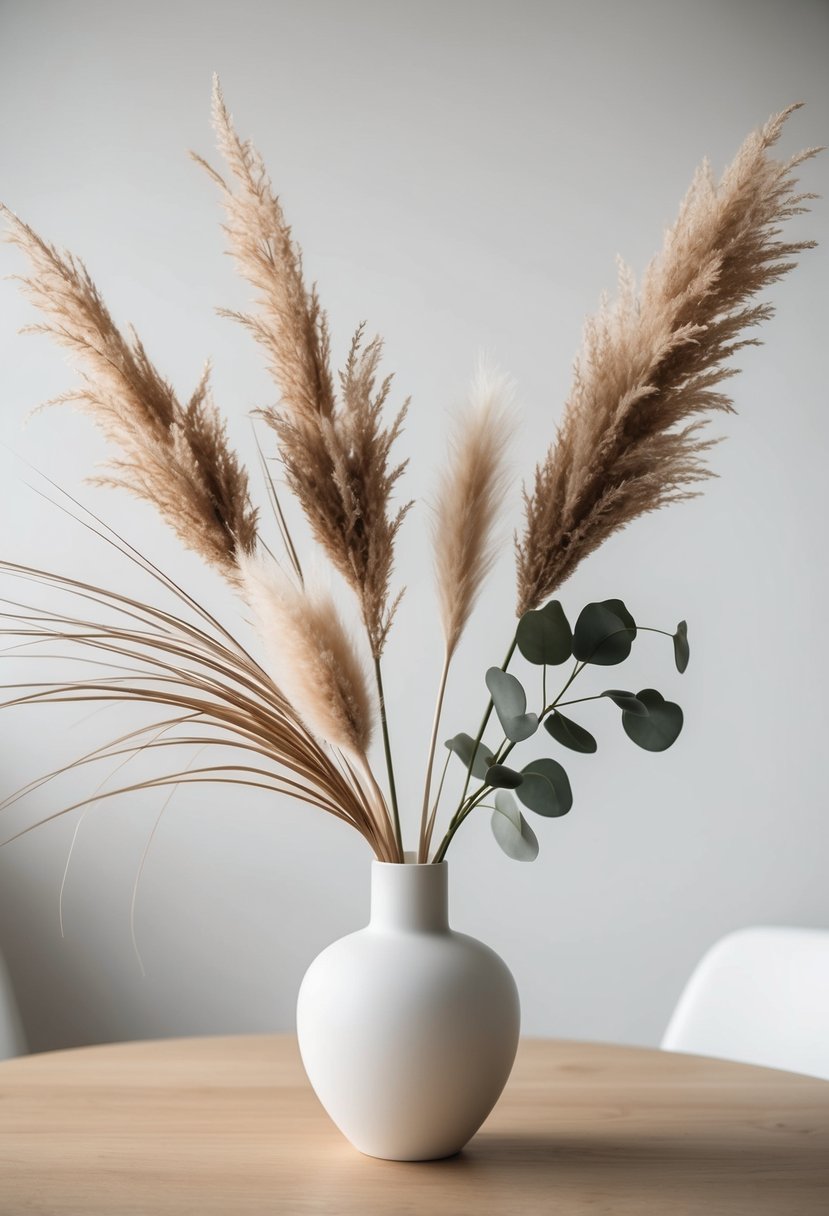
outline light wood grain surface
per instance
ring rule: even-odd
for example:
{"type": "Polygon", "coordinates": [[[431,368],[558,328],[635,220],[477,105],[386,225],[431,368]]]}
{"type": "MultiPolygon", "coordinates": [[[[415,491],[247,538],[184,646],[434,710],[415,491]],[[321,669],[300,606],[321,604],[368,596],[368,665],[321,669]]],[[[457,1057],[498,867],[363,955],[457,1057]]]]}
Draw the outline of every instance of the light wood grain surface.
{"type": "Polygon", "coordinates": [[[25,1057],[0,1064],[0,1211],[5,1216],[40,1213],[52,1216],[166,1216],[170,1214],[380,1214],[384,1216],[570,1214],[806,1216],[829,1214],[829,1082],[763,1069],[642,1049],[566,1042],[524,1041],[505,1095],[480,1133],[460,1156],[441,1162],[399,1165],[356,1154],[331,1125],[305,1081],[294,1038],[258,1036],[186,1039],[107,1045],[25,1057]]]}

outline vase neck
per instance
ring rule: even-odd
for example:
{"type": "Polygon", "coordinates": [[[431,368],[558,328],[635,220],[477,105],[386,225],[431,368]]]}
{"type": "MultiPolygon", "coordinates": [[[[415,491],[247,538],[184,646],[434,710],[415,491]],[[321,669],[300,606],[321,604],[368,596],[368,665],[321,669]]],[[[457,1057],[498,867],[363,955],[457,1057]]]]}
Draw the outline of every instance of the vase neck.
{"type": "Polygon", "coordinates": [[[446,862],[422,865],[385,863],[374,861],[372,867],[370,926],[375,929],[407,932],[438,932],[448,929],[448,867],[446,862]]]}

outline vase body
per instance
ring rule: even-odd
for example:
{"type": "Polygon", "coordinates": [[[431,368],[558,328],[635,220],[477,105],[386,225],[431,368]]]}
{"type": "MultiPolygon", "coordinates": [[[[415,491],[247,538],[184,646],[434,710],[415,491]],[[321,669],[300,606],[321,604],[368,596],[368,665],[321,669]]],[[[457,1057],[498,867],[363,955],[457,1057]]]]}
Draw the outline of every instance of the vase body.
{"type": "Polygon", "coordinates": [[[509,1075],[517,1047],[520,1019],[518,994],[512,975],[497,954],[478,940],[451,930],[448,922],[447,863],[425,865],[372,863],[371,919],[367,927],[330,945],[311,964],[299,990],[297,1020],[300,1051],[309,1080],[330,1117],[352,1144],[366,1155],[397,1160],[423,1160],[449,1156],[459,1151],[477,1131],[496,1102],[509,1075]]]}

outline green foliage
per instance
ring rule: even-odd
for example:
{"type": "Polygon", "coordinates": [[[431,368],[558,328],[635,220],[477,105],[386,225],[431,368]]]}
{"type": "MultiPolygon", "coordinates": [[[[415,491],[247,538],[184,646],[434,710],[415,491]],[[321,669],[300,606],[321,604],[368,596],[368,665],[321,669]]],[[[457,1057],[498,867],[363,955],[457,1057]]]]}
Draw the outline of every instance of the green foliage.
{"type": "Polygon", "coordinates": [[[531,861],[538,855],[539,843],[517,803],[543,817],[554,818],[568,814],[574,801],[569,776],[558,760],[544,756],[518,769],[505,763],[515,747],[535,734],[542,723],[550,740],[569,751],[587,755],[598,751],[597,739],[588,729],[562,712],[563,707],[607,698],[621,710],[622,729],[637,746],[649,752],[662,752],[674,744],[683,728],[683,710],[654,689],[644,688],[637,693],[617,688],[565,699],[573,682],[588,668],[618,665],[629,656],[638,632],[651,632],[671,638],[676,669],[683,674],[690,660],[686,621],[681,621],[674,632],[637,626],[625,603],[617,598],[587,604],[578,617],[573,631],[559,601],[551,601],[539,610],[526,613],[518,622],[514,644],[503,667],[490,667],[485,678],[492,702],[481,726],[481,735],[493,708],[507,739],[495,753],[466,733],[459,734],[445,744],[482,785],[467,794],[468,780],[459,806],[437,856],[442,858],[455,831],[472,810],[495,792],[491,829],[501,849],[514,860],[531,861]],[[525,661],[542,669],[543,712],[539,714],[527,710],[527,694],[521,680],[505,669],[516,646],[525,661]],[[547,668],[560,665],[571,657],[577,662],[553,699],[547,697],[547,668]]]}
{"type": "Polygon", "coordinates": [[[465,769],[470,769],[471,762],[471,775],[480,780],[485,780],[488,769],[492,763],[493,757],[482,742],[475,749],[475,739],[462,731],[444,744],[448,749],[459,757],[465,769]]]}
{"type": "Polygon", "coordinates": [[[687,635],[687,622],[683,620],[678,625],[673,637],[674,654],[676,667],[680,674],[684,673],[687,667],[690,655],[689,645],[687,635]]]}
{"type": "Polygon", "coordinates": [[[665,700],[659,692],[653,689],[643,689],[637,695],[638,700],[646,706],[648,716],[643,716],[624,711],[622,717],[623,728],[631,740],[644,749],[653,752],[664,751],[674,743],[682,730],[683,722],[683,712],[677,704],[665,700]]]}
{"type": "Polygon", "coordinates": [[[535,713],[526,713],[526,692],[518,679],[499,668],[493,667],[486,672],[486,682],[499,720],[505,735],[511,742],[521,742],[532,736],[538,728],[539,720],[535,713]]]}
{"type": "Polygon", "coordinates": [[[487,785],[493,788],[514,789],[520,786],[524,780],[522,774],[502,764],[494,764],[487,771],[485,780],[487,785]]]}
{"type": "Polygon", "coordinates": [[[522,779],[517,796],[526,807],[545,817],[559,817],[564,815],[571,809],[573,800],[571,787],[566,771],[557,761],[549,758],[543,758],[530,763],[521,772],[522,779]]]}
{"type": "Polygon", "coordinates": [[[573,634],[560,602],[552,600],[541,609],[527,612],[519,620],[516,635],[517,646],[523,657],[533,664],[555,666],[566,662],[572,655],[573,634]]]}
{"type": "Polygon", "coordinates": [[[594,753],[597,749],[597,742],[593,735],[584,728],[556,710],[544,720],[544,726],[550,736],[563,746],[577,752],[586,753],[594,753]]]}
{"type": "Polygon", "coordinates": [[[573,655],[580,661],[605,666],[621,663],[629,656],[636,633],[636,626],[633,618],[621,600],[612,599],[588,604],[579,615],[573,635],[573,655]]]}
{"type": "Polygon", "coordinates": [[[505,790],[499,790],[495,796],[495,808],[492,813],[491,828],[496,841],[507,856],[514,860],[525,862],[533,861],[538,855],[539,849],[537,837],[518,807],[512,794],[505,790]]]}
{"type": "Polygon", "coordinates": [[[631,692],[613,689],[602,692],[601,696],[606,697],[613,701],[620,709],[643,716],[647,715],[647,709],[639,699],[631,692]]]}

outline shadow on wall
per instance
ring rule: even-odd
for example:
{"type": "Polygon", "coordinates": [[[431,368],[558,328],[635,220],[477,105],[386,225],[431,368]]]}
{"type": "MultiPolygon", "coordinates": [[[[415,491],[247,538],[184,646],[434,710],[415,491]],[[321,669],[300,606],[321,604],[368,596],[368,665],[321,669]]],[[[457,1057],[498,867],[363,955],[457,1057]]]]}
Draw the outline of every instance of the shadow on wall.
{"type": "Polygon", "coordinates": [[[30,1050],[43,1051],[99,1043],[193,1035],[285,1032],[294,1029],[296,993],[309,959],[342,932],[340,926],[362,924],[362,883],[344,881],[332,896],[323,873],[317,889],[288,857],[282,870],[275,863],[276,845],[262,846],[260,864],[243,857],[228,866],[226,838],[219,845],[203,838],[195,852],[185,829],[187,866],[176,853],[175,839],[143,889],[136,929],[145,973],[130,941],[129,912],[136,840],[129,839],[121,859],[100,829],[94,847],[85,852],[72,875],[64,905],[65,937],[61,936],[58,901],[70,832],[59,833],[53,826],[38,832],[38,848],[20,840],[0,850],[0,945],[30,1050]],[[297,902],[300,889],[309,905],[327,910],[317,925],[298,924],[274,940],[280,909],[297,902]]]}
{"type": "Polygon", "coordinates": [[[105,900],[93,903],[91,897],[79,917],[77,907],[65,922],[66,937],[61,937],[58,908],[58,885],[52,873],[42,874],[43,858],[12,856],[12,848],[0,856],[0,947],[29,1049],[34,1052],[105,1042],[191,1033],[211,1033],[226,1029],[227,1010],[207,1011],[203,1025],[193,1025],[194,1018],[178,1006],[182,985],[187,988],[192,977],[180,966],[177,986],[164,967],[144,978],[120,917],[112,917],[105,900]]]}
{"type": "Polygon", "coordinates": [[[38,1051],[99,1041],[101,1000],[106,1001],[105,978],[89,953],[60,936],[56,901],[43,901],[43,885],[23,866],[15,866],[10,851],[6,857],[0,856],[0,955],[5,959],[6,969],[29,1049],[38,1051]]]}

